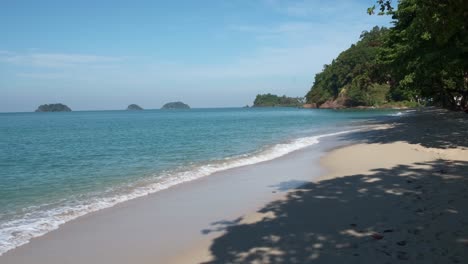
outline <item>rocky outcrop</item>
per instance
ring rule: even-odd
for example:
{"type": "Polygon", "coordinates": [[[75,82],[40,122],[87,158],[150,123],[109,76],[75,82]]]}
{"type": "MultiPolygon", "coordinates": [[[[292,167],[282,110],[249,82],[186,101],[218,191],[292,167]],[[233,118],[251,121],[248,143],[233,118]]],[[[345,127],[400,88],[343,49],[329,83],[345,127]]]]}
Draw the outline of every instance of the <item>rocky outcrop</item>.
{"type": "Polygon", "coordinates": [[[310,104],[305,104],[301,107],[308,109],[313,108],[318,108],[317,105],[318,104],[312,103],[310,104]]]}
{"type": "Polygon", "coordinates": [[[55,103],[57,104],[47,104],[41,105],[34,111],[37,112],[70,112],[72,111],[69,107],[65,105],[60,103],[55,103]]]}
{"type": "Polygon", "coordinates": [[[162,109],[190,109],[190,106],[184,103],[179,101],[180,102],[170,102],[163,105],[162,109]]]}
{"type": "Polygon", "coordinates": [[[340,93],[340,94],[336,99],[332,100],[328,100],[319,106],[319,108],[326,109],[339,109],[346,108],[350,107],[350,101],[348,97],[343,93],[340,93]]]}
{"type": "Polygon", "coordinates": [[[337,100],[327,100],[327,101],[319,106],[319,108],[326,109],[339,109],[344,108],[346,107],[342,105],[337,102],[337,100]]]}
{"type": "Polygon", "coordinates": [[[144,110],[143,108],[138,105],[134,104],[130,104],[127,108],[127,110],[131,111],[135,111],[144,110]]]}

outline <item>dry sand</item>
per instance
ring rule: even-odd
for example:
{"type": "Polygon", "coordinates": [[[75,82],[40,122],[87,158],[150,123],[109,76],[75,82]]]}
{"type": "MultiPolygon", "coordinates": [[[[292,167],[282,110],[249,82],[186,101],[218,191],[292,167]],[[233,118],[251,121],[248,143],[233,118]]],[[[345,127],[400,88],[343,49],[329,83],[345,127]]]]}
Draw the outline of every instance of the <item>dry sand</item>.
{"type": "Polygon", "coordinates": [[[243,218],[238,225],[226,227],[226,231],[210,243],[200,244],[168,261],[172,263],[391,263],[468,263],[468,115],[435,109],[415,113],[414,115],[383,124],[376,124],[385,129],[371,130],[343,136],[342,140],[354,140],[356,144],[333,150],[320,161],[328,171],[317,180],[290,192],[283,198],[268,204],[255,213],[243,218]]]}

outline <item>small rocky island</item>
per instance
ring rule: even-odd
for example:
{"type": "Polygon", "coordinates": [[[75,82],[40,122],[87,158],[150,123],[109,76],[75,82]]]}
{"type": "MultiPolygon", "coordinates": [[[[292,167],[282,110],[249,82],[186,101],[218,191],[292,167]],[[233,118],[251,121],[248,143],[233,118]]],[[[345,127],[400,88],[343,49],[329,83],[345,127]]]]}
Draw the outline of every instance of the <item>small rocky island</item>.
{"type": "Polygon", "coordinates": [[[37,112],[70,112],[72,111],[69,107],[65,105],[60,103],[55,103],[57,104],[47,104],[41,105],[34,111],[37,112]]]}
{"type": "Polygon", "coordinates": [[[130,104],[127,108],[127,110],[132,111],[137,111],[144,110],[143,108],[136,104],[130,104]]]}
{"type": "Polygon", "coordinates": [[[171,102],[164,104],[162,108],[160,109],[190,109],[190,106],[184,103],[179,101],[180,102],[171,102]]]}

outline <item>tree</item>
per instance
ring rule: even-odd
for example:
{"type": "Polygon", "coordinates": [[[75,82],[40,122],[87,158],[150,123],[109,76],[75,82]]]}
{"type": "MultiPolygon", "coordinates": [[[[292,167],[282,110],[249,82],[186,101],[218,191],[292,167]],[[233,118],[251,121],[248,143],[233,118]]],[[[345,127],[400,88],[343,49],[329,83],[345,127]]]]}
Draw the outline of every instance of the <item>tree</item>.
{"type": "MultiPolygon", "coordinates": [[[[400,0],[396,10],[392,8],[391,1],[376,1],[380,7],[381,13],[392,15],[394,25],[390,30],[387,38],[380,54],[380,60],[390,73],[390,82],[392,86],[392,95],[396,97],[404,95],[433,102],[434,104],[456,110],[468,110],[468,34],[467,30],[468,12],[468,7],[465,0],[400,0]]],[[[375,9],[375,6],[368,10],[375,9]]]]}
{"type": "Polygon", "coordinates": [[[306,96],[308,103],[313,103],[320,105],[329,100],[336,100],[339,96],[346,106],[370,105],[378,105],[383,103],[387,100],[388,86],[385,82],[387,78],[377,61],[377,56],[382,45],[384,37],[388,31],[386,28],[375,27],[371,30],[362,32],[359,41],[343,52],[329,65],[325,65],[322,72],[316,74],[314,83],[310,91],[306,96]]]}
{"type": "MultiPolygon", "coordinates": [[[[381,15],[388,14],[392,14],[393,10],[392,1],[390,0],[379,0],[375,2],[377,2],[378,6],[380,6],[380,12],[377,14],[381,15]]],[[[367,11],[369,15],[375,14],[375,11],[376,7],[374,4],[371,8],[370,6],[367,11]]]]}
{"type": "Polygon", "coordinates": [[[274,107],[278,106],[287,107],[295,107],[302,106],[304,102],[303,103],[303,98],[300,98],[288,97],[284,95],[283,96],[279,96],[268,93],[269,94],[258,94],[255,99],[254,102],[253,106],[256,107],[274,107]]]}

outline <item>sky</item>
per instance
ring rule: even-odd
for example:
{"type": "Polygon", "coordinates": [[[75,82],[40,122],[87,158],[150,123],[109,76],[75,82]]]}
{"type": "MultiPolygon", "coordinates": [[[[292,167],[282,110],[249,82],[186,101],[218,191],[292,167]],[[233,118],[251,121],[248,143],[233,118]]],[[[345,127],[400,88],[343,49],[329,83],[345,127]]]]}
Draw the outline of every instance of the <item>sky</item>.
{"type": "Polygon", "coordinates": [[[130,104],[135,103],[147,109],[156,109],[171,101],[182,101],[193,107],[232,107],[250,105],[258,93],[271,93],[290,96],[304,96],[310,88],[317,73],[342,51],[358,40],[362,31],[369,30],[375,25],[388,26],[390,18],[380,16],[370,16],[366,14],[367,7],[374,5],[374,0],[359,0],[299,1],[295,0],[169,1],[138,0],[130,1],[88,1],[15,0],[2,2],[0,10],[0,112],[23,112],[34,111],[38,105],[48,103],[64,103],[74,110],[93,110],[124,109],[130,104]]]}

